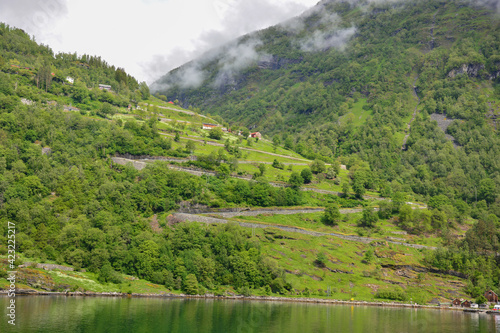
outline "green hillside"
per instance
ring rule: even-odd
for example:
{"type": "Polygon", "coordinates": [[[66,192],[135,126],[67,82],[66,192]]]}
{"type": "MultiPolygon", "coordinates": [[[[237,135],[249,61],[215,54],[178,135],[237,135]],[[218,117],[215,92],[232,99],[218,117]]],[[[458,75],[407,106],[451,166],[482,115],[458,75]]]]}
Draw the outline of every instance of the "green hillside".
{"type": "MultiPolygon", "coordinates": [[[[450,123],[448,130],[462,146],[456,149],[422,108],[414,122],[405,152],[400,150],[405,131],[397,131],[393,123],[410,121],[419,99],[412,94],[413,73],[423,77],[426,71],[415,67],[399,90],[363,90],[356,83],[336,82],[318,90],[305,79],[296,81],[268,64],[268,80],[290,80],[289,90],[276,90],[274,110],[281,113],[282,121],[263,116],[263,123],[251,129],[239,126],[233,114],[247,109],[236,99],[222,112],[161,93],[150,95],[148,86],[95,56],[53,53],[49,47],[36,44],[25,32],[0,23],[0,289],[8,288],[7,273],[13,264],[18,271],[19,288],[52,291],[117,291],[125,293],[227,294],[331,297],[339,299],[444,302],[453,297],[477,297],[486,289],[498,290],[498,211],[497,134],[473,100],[495,103],[494,81],[458,75],[433,86],[436,106],[454,97],[468,109],[455,108],[464,121],[450,123]],[[281,93],[300,97],[303,86],[324,98],[334,87],[338,91],[325,110],[329,117],[330,103],[342,103],[343,114],[332,114],[336,121],[325,121],[310,112],[305,100],[290,100],[290,114],[283,112],[281,93]],[[333,140],[338,125],[345,132],[328,146],[321,140],[333,140]],[[15,229],[15,260],[9,247],[15,229]],[[381,102],[400,111],[386,114],[381,102]],[[39,263],[61,265],[47,271],[39,263]],[[492,90],[488,99],[481,94],[492,90]]],[[[291,52],[277,42],[276,53],[290,61],[277,62],[293,75],[300,75],[292,68],[306,64],[297,60],[304,51],[291,52]]],[[[267,103],[265,83],[254,81],[247,89],[248,103],[267,103]]],[[[338,17],[312,11],[308,24],[324,28],[338,17]]],[[[345,7],[338,15],[357,22],[370,12],[345,7]]],[[[328,50],[333,56],[343,58],[352,46],[347,45],[344,51],[328,50]]],[[[427,103],[419,89],[420,105],[427,103]]],[[[325,3],[326,9],[344,5],[325,3]]],[[[306,30],[297,31],[298,36],[306,36],[306,30]]],[[[374,84],[384,85],[385,80],[377,79],[374,84]]],[[[243,87],[226,96],[244,92],[243,87]]],[[[304,42],[307,49],[317,45],[304,42]]]]}
{"type": "MultiPolygon", "coordinates": [[[[415,194],[425,201],[436,195],[445,195],[452,202],[458,200],[474,205],[484,200],[488,207],[494,206],[500,187],[498,119],[500,103],[500,66],[499,17],[495,10],[479,5],[474,1],[445,1],[422,0],[418,1],[366,2],[323,1],[297,19],[244,36],[222,48],[170,72],[153,85],[154,89],[184,105],[192,105],[221,116],[235,126],[253,127],[271,138],[276,134],[283,145],[310,159],[338,160],[349,166],[368,161],[372,180],[363,184],[366,189],[400,191],[415,194]],[[199,86],[186,85],[186,73],[195,71],[204,79],[199,86]],[[434,115],[443,115],[453,122],[447,127],[432,121],[434,115]],[[490,196],[479,190],[482,185],[494,188],[490,196]],[[239,52],[240,57],[231,58],[231,54],[239,52]]],[[[498,208],[489,211],[498,214],[498,208]]]]}

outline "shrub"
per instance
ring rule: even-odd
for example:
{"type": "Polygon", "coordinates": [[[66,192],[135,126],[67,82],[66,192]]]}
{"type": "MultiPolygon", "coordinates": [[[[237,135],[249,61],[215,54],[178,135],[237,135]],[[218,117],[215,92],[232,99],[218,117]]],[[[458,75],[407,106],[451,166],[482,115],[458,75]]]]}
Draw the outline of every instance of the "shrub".
{"type": "Polygon", "coordinates": [[[312,180],[312,175],[313,177],[312,171],[308,168],[306,168],[301,171],[300,175],[302,178],[304,182],[304,184],[307,184],[311,182],[312,180]]]}
{"type": "Polygon", "coordinates": [[[325,163],[322,161],[317,159],[315,160],[314,160],[310,166],[311,172],[315,174],[321,173],[325,172],[326,168],[325,163]]]}
{"type": "Polygon", "coordinates": [[[272,167],[275,168],[283,170],[285,168],[284,164],[279,162],[279,161],[276,160],[278,159],[274,159],[273,164],[272,162],[272,167]]]}
{"type": "Polygon", "coordinates": [[[486,304],[488,301],[485,297],[484,295],[481,295],[477,297],[475,301],[478,304],[486,304]]]}
{"type": "Polygon", "coordinates": [[[217,140],[220,140],[222,138],[223,134],[223,132],[221,128],[219,127],[214,127],[216,128],[212,128],[209,132],[209,138],[217,140]]]}
{"type": "Polygon", "coordinates": [[[374,213],[372,209],[369,207],[365,207],[363,210],[362,217],[359,221],[359,226],[369,228],[373,228],[378,220],[378,214],[374,213]]]}
{"type": "Polygon", "coordinates": [[[407,301],[408,297],[406,293],[402,290],[398,288],[399,289],[385,290],[380,290],[376,293],[375,298],[386,299],[400,301],[407,301]]]}
{"type": "Polygon", "coordinates": [[[193,274],[188,274],[184,280],[184,284],[183,288],[186,293],[190,295],[195,295],[198,293],[199,285],[198,287],[198,282],[196,276],[193,274]]]}
{"type": "Polygon", "coordinates": [[[316,266],[321,267],[326,267],[326,263],[328,259],[327,258],[326,254],[323,252],[319,252],[314,263],[315,263],[316,266]]]}
{"type": "Polygon", "coordinates": [[[324,224],[331,225],[337,225],[339,220],[341,219],[341,214],[339,208],[337,204],[331,204],[327,206],[321,219],[324,224]]]}

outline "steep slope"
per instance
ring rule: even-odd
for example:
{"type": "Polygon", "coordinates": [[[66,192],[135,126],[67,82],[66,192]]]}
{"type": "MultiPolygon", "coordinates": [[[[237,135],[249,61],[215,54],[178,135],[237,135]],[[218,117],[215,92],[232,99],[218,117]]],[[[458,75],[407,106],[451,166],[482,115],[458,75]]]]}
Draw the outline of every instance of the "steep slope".
{"type": "Polygon", "coordinates": [[[171,72],[155,83],[154,88],[172,99],[177,98],[183,103],[201,107],[212,114],[217,114],[234,123],[257,129],[270,136],[277,134],[304,157],[326,159],[341,157],[350,167],[360,163],[353,154],[370,163],[371,170],[375,172],[375,181],[364,186],[391,187],[395,191],[414,192],[428,198],[440,194],[470,202],[478,200],[475,194],[481,181],[495,183],[494,198],[498,195],[500,181],[498,161],[500,157],[497,124],[500,90],[498,83],[500,75],[500,32],[498,15],[493,7],[473,1],[323,1],[300,17],[276,26],[244,36],[230,44],[171,72]],[[448,137],[429,116],[437,113],[456,120],[446,129],[448,137]]]}
{"type": "MultiPolygon", "coordinates": [[[[368,3],[356,2],[323,1],[300,17],[271,28],[248,35],[173,71],[155,83],[154,89],[165,92],[170,99],[179,98],[182,103],[203,106],[206,111],[220,114],[235,122],[241,122],[247,126],[259,125],[267,130],[291,130],[300,123],[309,122],[316,124],[345,114],[346,98],[367,98],[371,101],[379,101],[386,93],[400,94],[410,101],[414,72],[421,72],[431,59],[440,58],[439,66],[434,68],[432,80],[466,72],[471,76],[486,79],[497,78],[499,70],[495,52],[498,21],[492,11],[482,7],[472,7],[468,1],[422,1],[413,2],[368,3]]],[[[427,77],[420,77],[417,85],[423,89],[427,77]]]]}
{"type": "MultiPolygon", "coordinates": [[[[350,178],[355,193],[360,197],[366,188],[380,186],[379,180],[366,163],[354,156],[348,160],[349,171],[340,168],[338,163],[328,170],[320,160],[305,165],[297,154],[280,149],[278,140],[268,141],[225,133],[218,127],[205,132],[199,126],[206,118],[167,102],[149,96],[147,86],[140,85],[123,71],[107,64],[99,58],[66,54],[53,55],[50,48],[38,45],[23,32],[0,24],[0,289],[9,288],[6,272],[18,267],[17,287],[60,291],[77,290],[137,292],[232,293],[267,295],[310,295],[343,299],[390,299],[402,301],[409,299],[423,303],[435,298],[443,300],[466,293],[473,297],[498,286],[499,271],[495,253],[500,252],[495,214],[487,216],[488,210],[495,213],[495,180],[485,178],[486,172],[493,177],[495,164],[488,165],[488,152],[468,170],[470,175],[484,178],[477,190],[479,202],[473,207],[450,196],[439,195],[428,200],[432,210],[412,210],[402,184],[392,182],[393,198],[375,203],[350,197],[350,178]],[[247,230],[231,223],[213,226],[179,222],[174,213],[180,209],[205,209],[210,207],[227,208],[232,212],[252,210],[251,220],[235,217],[231,221],[253,227],[247,230]],[[115,154],[175,161],[180,169],[195,166],[217,171],[215,175],[199,177],[171,169],[166,163],[158,162],[139,168],[112,162],[115,154]],[[263,207],[301,206],[292,214],[271,216],[263,207]],[[454,242],[460,250],[453,248],[425,253],[420,250],[454,242]],[[314,182],[318,192],[299,190],[304,182],[314,182]],[[273,187],[269,180],[281,181],[282,186],[288,178],[290,186],[273,187]],[[362,203],[366,208],[340,212],[339,208],[358,207],[362,203]],[[40,267],[62,269],[66,271],[42,272],[40,267]],[[101,83],[112,85],[102,90],[90,87],[101,83]],[[478,223],[466,218],[469,213],[480,218],[478,223]],[[343,191],[342,197],[331,194],[328,190],[343,191]],[[449,283],[450,273],[461,278],[449,283]],[[13,234],[15,238],[15,260],[12,251],[13,234]],[[38,266],[30,263],[48,261],[46,265],[38,266]],[[71,272],[67,266],[87,272],[71,272]],[[464,236],[464,240],[454,241],[454,236],[464,236]],[[378,213],[373,210],[371,204],[378,204],[378,213]],[[233,174],[249,177],[229,178],[233,174]],[[306,205],[319,208],[306,210],[306,205]],[[20,267],[21,259],[28,267],[20,267]],[[190,159],[197,152],[197,160],[190,159]]],[[[442,154],[455,152],[442,141],[444,148],[436,154],[419,155],[417,150],[437,141],[418,141],[430,132],[417,118],[404,157],[410,171],[415,162],[418,180],[448,194],[442,183],[433,183],[440,175],[442,154]],[[432,169],[419,169],[421,156],[429,159],[432,169]]],[[[364,135],[379,114],[375,102],[359,97],[348,110],[361,118],[352,119],[352,135],[364,135]]],[[[462,129],[452,124],[458,141],[462,129]]],[[[458,154],[451,162],[465,160],[458,154]]],[[[288,135],[284,145],[294,144],[288,135]]],[[[392,194],[384,187],[384,197],[392,194]]]]}

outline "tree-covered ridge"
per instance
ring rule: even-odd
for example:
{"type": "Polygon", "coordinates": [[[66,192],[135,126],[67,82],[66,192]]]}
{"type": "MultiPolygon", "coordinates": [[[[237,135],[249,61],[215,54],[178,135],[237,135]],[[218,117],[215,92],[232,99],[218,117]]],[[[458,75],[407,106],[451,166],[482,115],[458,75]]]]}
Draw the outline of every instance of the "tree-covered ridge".
{"type": "Polygon", "coordinates": [[[211,113],[215,113],[236,124],[253,127],[271,136],[276,133],[293,149],[306,157],[327,160],[339,158],[352,166],[366,160],[371,180],[363,183],[367,189],[413,192],[427,199],[444,193],[451,201],[460,200],[473,204],[485,198],[478,193],[481,182],[493,184],[489,204],[493,204],[500,190],[498,123],[500,52],[499,14],[472,1],[445,1],[423,0],[396,2],[347,2],[325,1],[295,20],[245,36],[235,42],[240,47],[252,41],[259,56],[247,67],[221,81],[220,76],[224,68],[224,58],[210,57],[198,60],[198,68],[204,75],[204,83],[197,88],[182,86],[181,67],[157,82],[156,86],[159,90],[166,81],[170,88],[161,92],[171,98],[178,98],[182,103],[198,106],[211,113]],[[430,117],[435,112],[453,120],[446,133],[452,135],[456,148],[430,117]],[[323,46],[312,50],[304,46],[303,40],[323,46]],[[409,131],[410,135],[402,152],[404,134],[409,131]],[[408,126],[416,106],[416,119],[408,126]],[[352,163],[354,154],[361,159],[352,163]],[[342,33],[350,37],[341,40],[342,33]]]}
{"type": "MultiPolygon", "coordinates": [[[[46,102],[55,96],[56,102],[63,104],[72,104],[85,110],[96,109],[100,107],[101,103],[107,103],[119,107],[127,107],[130,103],[135,104],[149,96],[149,89],[145,83],[139,83],[123,69],[109,64],[99,56],[80,55],[67,53],[55,53],[47,46],[38,44],[22,30],[0,23],[0,68],[2,72],[16,75],[15,82],[10,82],[8,76],[2,75],[3,84],[5,88],[12,83],[12,88],[17,96],[37,102],[46,102]],[[100,84],[110,85],[112,92],[98,89],[100,84]],[[51,94],[47,95],[41,94],[39,89],[51,94]]],[[[9,91],[4,88],[0,92],[8,95],[9,91]]],[[[8,99],[4,99],[3,103],[8,105],[8,99]]]]}
{"type": "Polygon", "coordinates": [[[68,114],[56,110],[18,104],[13,112],[3,109],[0,115],[0,178],[2,237],[5,242],[7,221],[16,223],[16,241],[18,251],[28,257],[52,260],[99,273],[104,281],[119,281],[115,271],[141,277],[168,287],[196,293],[199,284],[209,289],[220,284],[254,288],[267,286],[278,291],[286,285],[278,268],[259,255],[258,243],[248,233],[230,226],[217,228],[205,228],[195,225],[178,226],[174,229],[166,228],[160,235],[153,232],[149,224],[152,214],[171,211],[178,208],[179,203],[187,201],[210,206],[214,201],[243,203],[247,205],[296,204],[301,197],[295,190],[275,189],[264,182],[252,184],[242,180],[205,179],[169,169],[165,164],[152,165],[139,172],[131,166],[115,165],[105,157],[115,152],[147,154],[163,154],[162,150],[150,139],[154,132],[146,124],[142,127],[120,126],[114,123],[90,119],[74,113],[68,114]],[[35,138],[51,147],[50,153],[42,154],[40,143],[33,143],[35,138]],[[139,146],[149,147],[147,151],[136,151],[139,146]]]}
{"type": "MultiPolygon", "coordinates": [[[[245,205],[295,205],[301,203],[301,194],[296,190],[272,187],[265,181],[254,182],[214,177],[202,178],[171,170],[164,164],[152,165],[139,172],[131,166],[115,165],[108,157],[118,154],[161,156],[186,156],[184,150],[172,150],[173,140],[159,134],[158,112],[150,117],[130,117],[125,121],[111,117],[116,111],[125,112],[130,103],[134,109],[140,101],[149,99],[149,89],[144,83],[140,84],[123,70],[108,64],[99,57],[71,54],[54,54],[49,47],[38,44],[21,30],[0,24],[0,185],[1,255],[6,253],[7,220],[16,225],[16,251],[36,260],[49,260],[97,273],[102,282],[123,282],[120,274],[127,274],[190,293],[198,293],[198,286],[211,289],[220,285],[251,288],[271,288],[280,293],[286,285],[280,269],[261,254],[256,240],[243,230],[230,226],[211,228],[188,224],[172,229],[166,225],[164,215],[159,227],[165,232],[155,233],[150,224],[154,214],[165,214],[177,209],[182,202],[211,206],[238,204],[245,205]],[[67,112],[67,105],[80,108],[80,112],[67,112]],[[111,91],[97,88],[99,84],[111,85],[111,91]]],[[[211,164],[220,165],[219,159],[211,164]]],[[[1,277],[6,273],[2,268],[1,277]]]]}

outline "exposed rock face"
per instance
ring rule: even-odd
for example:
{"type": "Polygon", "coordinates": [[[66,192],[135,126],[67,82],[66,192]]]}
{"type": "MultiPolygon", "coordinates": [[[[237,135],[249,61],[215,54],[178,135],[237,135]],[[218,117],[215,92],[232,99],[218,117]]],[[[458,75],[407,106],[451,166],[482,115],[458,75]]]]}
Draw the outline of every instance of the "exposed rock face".
{"type": "Polygon", "coordinates": [[[455,148],[459,146],[456,141],[454,137],[451,135],[446,133],[447,129],[449,126],[454,120],[454,119],[447,118],[446,115],[435,113],[434,113],[430,115],[431,119],[437,122],[438,125],[445,133],[446,138],[452,142],[455,148]]]}
{"type": "Polygon", "coordinates": [[[293,59],[279,58],[275,56],[273,56],[268,59],[264,60],[258,62],[258,67],[262,69],[266,69],[277,70],[281,68],[286,68],[289,64],[293,64],[300,63],[302,59],[293,59]]]}
{"type": "Polygon", "coordinates": [[[453,78],[459,75],[465,74],[471,77],[477,77],[480,71],[486,67],[482,64],[463,64],[461,67],[453,69],[448,73],[448,77],[453,78]]]}

